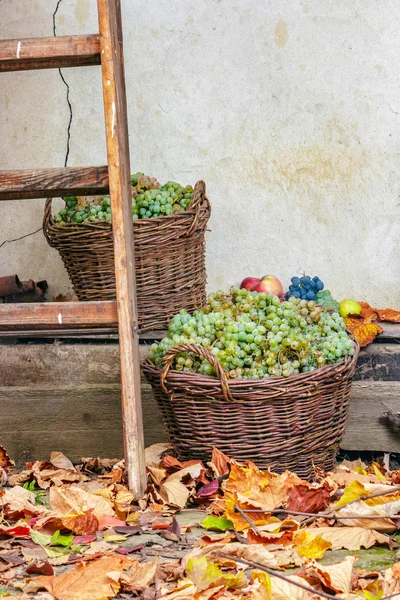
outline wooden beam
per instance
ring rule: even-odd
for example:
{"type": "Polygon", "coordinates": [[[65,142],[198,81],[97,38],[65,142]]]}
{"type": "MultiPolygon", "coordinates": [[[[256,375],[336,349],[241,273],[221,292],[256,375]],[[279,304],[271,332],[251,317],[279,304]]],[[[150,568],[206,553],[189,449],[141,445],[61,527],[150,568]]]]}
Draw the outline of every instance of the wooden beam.
{"type": "Polygon", "coordinates": [[[107,193],[109,189],[108,180],[108,166],[98,166],[96,167],[75,167],[10,171],[0,171],[0,200],[13,200],[64,196],[79,195],[93,195],[107,193]]]}
{"type": "Polygon", "coordinates": [[[116,302],[111,301],[95,302],[59,302],[15,304],[0,304],[0,330],[11,330],[24,328],[33,330],[44,329],[59,329],[87,327],[117,327],[117,311],[116,302]]]}
{"type": "Polygon", "coordinates": [[[140,366],[134,252],[132,218],[132,205],[130,175],[130,164],[126,101],[120,0],[98,0],[98,7],[100,42],[102,61],[102,73],[104,108],[106,123],[106,134],[113,232],[120,350],[122,417],[126,468],[128,475],[129,488],[138,497],[142,495],[145,489],[146,481],[140,378],[140,366]]]}
{"type": "Polygon", "coordinates": [[[0,40],[0,72],[54,68],[60,68],[96,65],[100,65],[100,41],[98,35],[76,35],[74,36],[63,36],[55,37],[0,40]]]}

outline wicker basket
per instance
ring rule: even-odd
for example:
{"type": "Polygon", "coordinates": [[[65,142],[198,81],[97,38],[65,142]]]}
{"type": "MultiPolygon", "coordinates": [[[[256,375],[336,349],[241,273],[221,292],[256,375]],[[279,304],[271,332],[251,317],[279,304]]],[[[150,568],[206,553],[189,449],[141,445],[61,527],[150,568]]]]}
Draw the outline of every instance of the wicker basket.
{"type": "Polygon", "coordinates": [[[351,384],[355,369],[359,348],[357,342],[354,356],[343,359],[336,364],[322,367],[315,371],[292,376],[288,378],[274,377],[261,380],[228,380],[217,358],[205,348],[188,344],[174,347],[165,355],[163,371],[147,358],[142,366],[146,377],[151,384],[171,440],[181,460],[198,459],[205,461],[210,459],[213,445],[238,461],[253,460],[260,469],[270,468],[278,473],[288,468],[304,479],[313,478],[315,465],[327,471],[333,468],[346,423],[351,384]],[[215,368],[218,377],[170,370],[175,355],[181,352],[192,352],[208,360],[215,368]]]}
{"type": "MultiPolygon", "coordinates": [[[[204,305],[206,300],[205,235],[207,223],[211,213],[203,181],[199,181],[194,188],[194,197],[187,210],[180,214],[133,221],[139,327],[141,332],[165,328],[172,317],[183,308],[191,311],[204,305]]],[[[51,215],[52,200],[48,199],[45,206],[43,230],[48,243],[59,251],[79,300],[115,300],[115,281],[112,228],[109,222],[70,224],[61,227],[55,225],[51,215]]]]}

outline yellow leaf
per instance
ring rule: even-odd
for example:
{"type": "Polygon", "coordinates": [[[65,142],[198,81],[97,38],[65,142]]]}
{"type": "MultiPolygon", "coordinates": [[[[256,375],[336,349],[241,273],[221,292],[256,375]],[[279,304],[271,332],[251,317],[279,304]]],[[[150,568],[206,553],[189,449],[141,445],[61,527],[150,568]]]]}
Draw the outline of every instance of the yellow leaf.
{"type": "Polygon", "coordinates": [[[384,476],[377,466],[377,465],[373,463],[372,465],[373,469],[374,472],[377,477],[382,481],[387,481],[386,477],[384,476]]]}
{"type": "Polygon", "coordinates": [[[315,535],[306,530],[302,530],[295,534],[293,541],[295,545],[295,549],[300,556],[311,559],[321,559],[324,555],[325,551],[332,547],[332,543],[323,539],[320,535],[315,535]]]}
{"type": "Polygon", "coordinates": [[[122,534],[109,534],[111,535],[106,535],[104,536],[104,540],[109,543],[112,542],[118,542],[125,541],[127,538],[127,536],[122,534]]]}
{"type": "Polygon", "coordinates": [[[365,488],[362,484],[355,480],[345,487],[344,493],[341,499],[336,503],[335,507],[336,509],[350,502],[358,500],[363,496],[368,494],[365,488]]]}
{"type": "Polygon", "coordinates": [[[233,589],[240,588],[248,582],[243,571],[239,571],[237,574],[229,573],[225,573],[215,564],[208,561],[206,556],[202,556],[198,558],[190,558],[185,569],[187,574],[196,586],[199,591],[205,590],[223,585],[229,589],[233,589]]]}
{"type": "Polygon", "coordinates": [[[254,581],[258,581],[259,585],[258,591],[258,597],[263,600],[272,600],[271,580],[269,575],[265,571],[255,570],[251,574],[251,579],[254,581]]]}

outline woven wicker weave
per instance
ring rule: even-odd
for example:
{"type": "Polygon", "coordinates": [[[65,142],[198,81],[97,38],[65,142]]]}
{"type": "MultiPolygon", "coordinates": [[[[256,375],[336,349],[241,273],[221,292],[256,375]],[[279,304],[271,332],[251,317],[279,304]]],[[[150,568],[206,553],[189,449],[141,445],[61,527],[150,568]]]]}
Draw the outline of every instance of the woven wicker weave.
{"type": "Polygon", "coordinates": [[[148,359],[142,365],[146,378],[151,384],[171,440],[181,460],[199,459],[206,461],[210,459],[213,446],[217,447],[228,455],[240,461],[253,460],[260,469],[270,468],[278,473],[288,468],[307,480],[313,477],[315,465],[325,470],[333,469],[346,424],[351,384],[355,369],[359,348],[357,343],[354,357],[347,357],[336,364],[322,367],[315,371],[292,376],[288,378],[274,377],[261,380],[228,380],[216,357],[206,349],[198,346],[188,344],[174,347],[166,354],[163,371],[148,359]],[[181,352],[192,352],[206,358],[216,369],[217,377],[170,370],[174,356],[181,352]]]}
{"type": "MultiPolygon", "coordinates": [[[[172,317],[183,308],[191,311],[205,304],[206,298],[205,239],[206,226],[210,216],[210,205],[206,196],[205,185],[202,180],[195,185],[193,201],[185,212],[180,214],[133,221],[135,253],[137,296],[140,332],[165,328],[172,317]]],[[[79,300],[106,300],[115,299],[115,282],[112,227],[108,222],[55,225],[51,215],[51,198],[46,203],[43,224],[43,230],[49,244],[59,251],[79,300]]]]}

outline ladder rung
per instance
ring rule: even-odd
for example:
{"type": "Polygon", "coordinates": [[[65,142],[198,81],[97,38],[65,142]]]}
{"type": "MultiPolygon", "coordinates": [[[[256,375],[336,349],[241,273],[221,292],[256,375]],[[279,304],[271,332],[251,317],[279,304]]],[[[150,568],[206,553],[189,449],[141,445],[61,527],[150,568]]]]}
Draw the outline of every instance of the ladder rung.
{"type": "Polygon", "coordinates": [[[54,302],[10,304],[0,304],[0,330],[24,329],[60,329],[75,328],[117,327],[118,322],[116,301],[94,301],[92,302],[54,302]]]}
{"type": "Polygon", "coordinates": [[[0,71],[9,71],[86,66],[100,64],[100,46],[99,35],[76,35],[55,37],[0,40],[0,71]]]}
{"type": "Polygon", "coordinates": [[[108,171],[108,166],[100,166],[96,167],[76,167],[7,171],[0,171],[0,200],[8,200],[66,196],[71,195],[100,195],[109,192],[108,171]]]}

